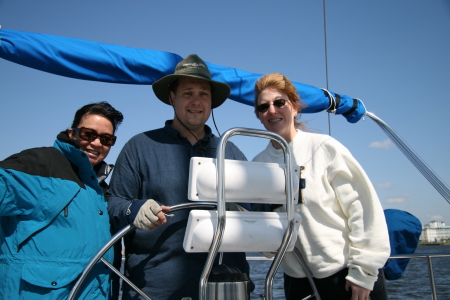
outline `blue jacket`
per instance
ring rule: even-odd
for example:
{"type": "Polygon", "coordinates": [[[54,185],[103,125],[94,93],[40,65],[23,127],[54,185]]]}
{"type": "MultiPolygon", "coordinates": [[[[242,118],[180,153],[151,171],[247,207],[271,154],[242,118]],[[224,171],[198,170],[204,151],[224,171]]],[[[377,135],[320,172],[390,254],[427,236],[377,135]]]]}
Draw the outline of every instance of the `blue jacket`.
{"type": "MultiPolygon", "coordinates": [[[[0,162],[0,278],[0,299],[66,299],[77,278],[90,260],[111,237],[110,226],[104,194],[98,182],[97,177],[85,153],[77,148],[64,132],[59,135],[53,147],[47,147],[30,149],[14,155],[0,162]]],[[[102,263],[98,263],[78,293],[78,299],[108,299],[110,291],[109,270],[102,263]]],[[[112,250],[104,255],[108,261],[112,262],[112,250]]]]}

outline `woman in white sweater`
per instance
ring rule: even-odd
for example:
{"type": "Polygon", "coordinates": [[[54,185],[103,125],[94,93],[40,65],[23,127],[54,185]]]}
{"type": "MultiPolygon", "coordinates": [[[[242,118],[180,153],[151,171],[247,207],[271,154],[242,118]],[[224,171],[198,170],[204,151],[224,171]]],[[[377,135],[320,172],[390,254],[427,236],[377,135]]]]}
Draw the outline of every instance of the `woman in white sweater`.
{"type": "MultiPolygon", "coordinates": [[[[255,114],[267,130],[278,133],[289,143],[294,159],[293,163],[305,167],[301,175],[306,181],[306,187],[302,191],[303,204],[296,204],[296,210],[302,217],[296,245],[313,274],[316,286],[322,299],[340,299],[363,300],[387,299],[383,278],[378,275],[379,269],[383,267],[390,254],[389,238],[383,210],[373,186],[363,169],[347,149],[336,140],[327,135],[305,132],[303,125],[296,121],[297,114],[305,107],[298,95],[294,85],[284,75],[277,73],[271,73],[260,78],[255,85],[255,114]]],[[[292,253],[286,253],[282,263],[284,273],[286,299],[300,299],[312,293],[312,289],[300,264],[292,253]]],[[[276,142],[271,141],[265,150],[255,157],[255,161],[284,163],[284,152],[276,142]]]]}

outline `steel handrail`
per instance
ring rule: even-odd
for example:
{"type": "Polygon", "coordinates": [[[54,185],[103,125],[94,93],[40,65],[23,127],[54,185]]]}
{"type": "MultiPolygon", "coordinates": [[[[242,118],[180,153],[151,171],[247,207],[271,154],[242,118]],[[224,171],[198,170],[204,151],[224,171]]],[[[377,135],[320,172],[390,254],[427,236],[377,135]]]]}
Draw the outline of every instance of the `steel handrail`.
{"type": "MultiPolygon", "coordinates": [[[[436,284],[435,282],[433,266],[432,262],[432,258],[446,257],[450,257],[450,252],[449,254],[439,253],[438,254],[434,253],[424,253],[418,254],[412,253],[414,254],[400,254],[392,255],[388,258],[391,259],[410,258],[408,259],[417,258],[427,258],[427,264],[430,281],[430,287],[432,296],[432,300],[437,300],[436,284]]],[[[249,256],[246,260],[253,261],[268,261],[273,260],[273,258],[269,258],[262,256],[249,256]]],[[[318,295],[318,294],[315,288],[315,285],[311,285],[315,294],[318,295]]]]}
{"type": "Polygon", "coordinates": [[[420,254],[396,255],[392,255],[391,254],[390,259],[404,258],[426,258],[427,260],[428,271],[430,280],[430,286],[433,300],[437,300],[436,284],[435,283],[434,273],[432,261],[432,258],[443,257],[450,257],[450,254],[430,254],[422,253],[420,254]]]}
{"type": "Polygon", "coordinates": [[[378,117],[372,113],[366,112],[365,114],[374,121],[375,121],[391,140],[410,161],[422,174],[432,185],[447,201],[450,205],[450,188],[419,156],[388,124],[378,117]]]}
{"type": "Polygon", "coordinates": [[[284,153],[286,192],[286,197],[287,227],[279,249],[266,276],[264,299],[272,300],[272,292],[273,280],[283,258],[294,231],[294,211],[293,190],[294,182],[292,168],[292,157],[289,145],[283,137],[273,132],[246,128],[232,128],[223,133],[219,142],[217,149],[217,165],[216,169],[217,177],[217,205],[218,217],[217,228],[214,234],[213,239],[206,263],[200,279],[200,300],[206,300],[207,286],[207,281],[222,240],[226,222],[224,177],[225,179],[225,147],[228,139],[235,135],[243,135],[271,139],[277,142],[281,147],[284,153]]]}
{"type": "MultiPolygon", "coordinates": [[[[137,228],[131,224],[125,227],[114,235],[97,253],[89,262],[85,268],[77,281],[70,292],[67,300],[73,300],[77,294],[82,284],[91,270],[92,270],[98,261],[102,261],[109,268],[120,277],[127,283],[146,300],[152,300],[147,296],[138,288],[130,281],[118,270],[103,258],[103,255],[117,242],[124,236],[137,228]]],[[[206,208],[210,209],[214,208],[218,205],[213,202],[189,202],[171,206],[170,212],[172,212],[184,209],[201,208],[205,209],[206,208]]]]}

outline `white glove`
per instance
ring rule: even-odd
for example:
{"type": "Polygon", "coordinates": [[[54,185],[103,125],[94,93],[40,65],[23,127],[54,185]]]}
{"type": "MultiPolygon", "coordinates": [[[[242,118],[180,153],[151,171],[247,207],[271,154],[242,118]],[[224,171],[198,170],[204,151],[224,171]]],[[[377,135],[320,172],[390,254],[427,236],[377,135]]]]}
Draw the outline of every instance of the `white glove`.
{"type": "Polygon", "coordinates": [[[150,230],[156,227],[158,225],[154,224],[160,219],[157,216],[158,213],[162,211],[162,209],[160,205],[155,201],[151,199],[149,199],[141,206],[133,222],[133,225],[143,230],[150,230]]]}

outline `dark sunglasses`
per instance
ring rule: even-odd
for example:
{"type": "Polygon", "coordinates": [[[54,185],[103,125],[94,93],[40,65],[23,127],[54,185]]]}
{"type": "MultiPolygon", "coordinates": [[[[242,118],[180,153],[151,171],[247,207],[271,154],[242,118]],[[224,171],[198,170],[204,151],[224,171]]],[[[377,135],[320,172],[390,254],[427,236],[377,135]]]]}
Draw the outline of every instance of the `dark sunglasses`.
{"type": "MultiPolygon", "coordinates": [[[[261,113],[266,112],[270,107],[270,103],[263,103],[265,104],[261,104],[256,107],[256,110],[261,113]]],[[[274,101],[273,100],[273,105],[278,108],[283,108],[286,104],[286,100],[284,99],[278,99],[274,101]]]]}
{"type": "Polygon", "coordinates": [[[83,127],[79,128],[71,128],[78,133],[81,139],[91,142],[98,138],[100,139],[100,143],[105,146],[112,146],[114,145],[116,140],[116,136],[108,134],[100,134],[100,135],[93,129],[83,127]]]}

